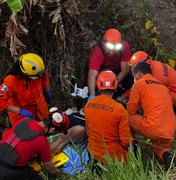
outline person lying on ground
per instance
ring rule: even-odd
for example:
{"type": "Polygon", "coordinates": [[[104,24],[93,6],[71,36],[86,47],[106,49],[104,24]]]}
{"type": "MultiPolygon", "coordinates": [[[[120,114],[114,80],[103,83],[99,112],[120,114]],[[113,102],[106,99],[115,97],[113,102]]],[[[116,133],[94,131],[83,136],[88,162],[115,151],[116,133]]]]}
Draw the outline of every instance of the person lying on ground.
{"type": "MultiPolygon", "coordinates": [[[[56,150],[59,151],[61,151],[63,146],[68,144],[69,143],[73,142],[79,145],[80,146],[84,146],[84,148],[87,144],[87,141],[85,129],[85,120],[83,116],[79,113],[72,113],[67,115],[65,112],[63,112],[56,107],[50,108],[50,113],[48,117],[48,118],[52,119],[52,122],[54,126],[54,136],[56,135],[60,136],[61,134],[65,134],[65,137],[61,136],[62,142],[59,142],[56,150]],[[61,144],[64,143],[63,145],[61,144]]],[[[55,138],[53,140],[52,135],[49,137],[49,141],[52,142],[55,138]]]]}

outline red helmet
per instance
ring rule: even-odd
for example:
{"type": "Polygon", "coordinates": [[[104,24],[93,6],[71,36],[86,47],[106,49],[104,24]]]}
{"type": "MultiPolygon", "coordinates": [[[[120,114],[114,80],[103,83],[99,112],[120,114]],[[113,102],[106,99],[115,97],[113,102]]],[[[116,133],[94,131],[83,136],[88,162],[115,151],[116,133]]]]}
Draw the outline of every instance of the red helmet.
{"type": "Polygon", "coordinates": [[[123,46],[121,37],[121,33],[116,29],[109,29],[105,32],[104,39],[105,47],[110,50],[118,51],[122,49],[123,46]]]}
{"type": "Polygon", "coordinates": [[[121,42],[122,38],[121,40],[121,33],[116,29],[109,29],[105,32],[104,39],[108,42],[114,44],[116,44],[120,42],[121,42]]]}
{"type": "Polygon", "coordinates": [[[62,114],[58,112],[54,112],[52,115],[52,122],[54,126],[58,128],[62,131],[66,131],[69,127],[70,123],[69,117],[65,114],[62,113],[62,114]]]}
{"type": "Polygon", "coordinates": [[[104,90],[108,89],[115,90],[117,88],[118,82],[115,74],[111,71],[103,71],[99,73],[96,83],[99,90],[104,90]]]}
{"type": "MultiPolygon", "coordinates": [[[[146,52],[142,51],[138,51],[136,52],[131,56],[130,61],[129,63],[131,67],[135,67],[133,66],[140,62],[149,60],[153,60],[151,58],[146,52]]],[[[150,61],[146,62],[150,64],[150,61]]]]}

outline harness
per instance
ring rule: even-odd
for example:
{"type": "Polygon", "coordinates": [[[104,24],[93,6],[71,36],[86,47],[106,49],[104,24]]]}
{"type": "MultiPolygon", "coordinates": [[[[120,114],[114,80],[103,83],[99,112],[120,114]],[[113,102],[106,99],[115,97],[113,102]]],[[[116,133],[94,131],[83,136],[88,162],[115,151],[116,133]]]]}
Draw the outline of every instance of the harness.
{"type": "Polygon", "coordinates": [[[19,142],[28,140],[27,141],[31,140],[40,135],[45,135],[42,132],[38,131],[31,130],[28,125],[32,119],[27,119],[22,122],[16,125],[16,126],[13,133],[9,136],[5,143],[1,143],[0,146],[0,159],[8,164],[12,166],[16,166],[16,162],[17,162],[19,156],[18,155],[15,149],[15,148],[19,143],[19,142]]]}

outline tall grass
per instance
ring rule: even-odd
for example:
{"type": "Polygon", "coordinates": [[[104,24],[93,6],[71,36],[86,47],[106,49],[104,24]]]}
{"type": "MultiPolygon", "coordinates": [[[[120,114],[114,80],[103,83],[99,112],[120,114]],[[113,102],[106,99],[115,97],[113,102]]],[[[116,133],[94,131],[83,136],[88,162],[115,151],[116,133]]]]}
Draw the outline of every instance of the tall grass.
{"type": "Polygon", "coordinates": [[[50,179],[74,180],[97,180],[101,179],[106,180],[159,180],[176,179],[176,174],[169,172],[165,172],[162,165],[159,164],[157,160],[154,156],[153,154],[153,157],[148,156],[148,158],[145,158],[145,163],[143,158],[142,157],[140,148],[139,147],[137,154],[137,159],[134,155],[133,152],[130,152],[127,164],[124,160],[120,161],[116,158],[115,161],[111,161],[113,160],[108,156],[107,157],[107,162],[109,163],[105,164],[97,163],[96,165],[100,170],[99,176],[95,171],[92,170],[92,165],[91,163],[87,165],[86,169],[82,172],[78,174],[74,175],[68,175],[61,173],[57,174],[57,178],[53,178],[46,176],[45,180],[50,179]]]}
{"type": "MultiPolygon", "coordinates": [[[[176,180],[176,168],[170,169],[167,172],[164,167],[164,163],[160,159],[156,157],[151,149],[150,142],[146,141],[143,137],[139,136],[139,138],[137,135],[138,144],[137,153],[137,157],[133,154],[131,146],[129,149],[129,155],[128,160],[126,163],[124,160],[120,161],[117,158],[114,160],[111,159],[108,152],[106,156],[107,164],[97,163],[96,164],[100,173],[97,173],[93,167],[94,167],[92,161],[85,165],[84,162],[82,164],[87,167],[81,173],[73,175],[69,175],[65,174],[61,171],[57,176],[57,178],[52,178],[43,170],[42,174],[45,180],[55,180],[59,179],[64,180],[97,180],[101,179],[106,180],[176,180]]],[[[72,147],[82,158],[82,149],[80,148],[72,142],[72,147]]],[[[175,149],[176,144],[176,140],[174,143],[173,149],[175,149]]]]}
{"type": "MultiPolygon", "coordinates": [[[[140,149],[139,149],[137,155],[137,159],[131,151],[130,153],[128,161],[128,163],[127,164],[124,160],[120,161],[117,159],[114,161],[113,161],[109,158],[107,159],[108,161],[107,165],[97,164],[101,170],[101,174],[99,177],[94,174],[90,171],[87,172],[89,172],[88,174],[89,180],[90,178],[95,176],[98,178],[106,180],[150,180],[161,179],[163,180],[168,179],[162,168],[159,164],[157,165],[161,168],[156,169],[155,166],[155,160],[153,159],[148,159],[147,162],[143,163],[143,162],[140,149]]],[[[82,179],[84,179],[83,176],[82,179]]]]}

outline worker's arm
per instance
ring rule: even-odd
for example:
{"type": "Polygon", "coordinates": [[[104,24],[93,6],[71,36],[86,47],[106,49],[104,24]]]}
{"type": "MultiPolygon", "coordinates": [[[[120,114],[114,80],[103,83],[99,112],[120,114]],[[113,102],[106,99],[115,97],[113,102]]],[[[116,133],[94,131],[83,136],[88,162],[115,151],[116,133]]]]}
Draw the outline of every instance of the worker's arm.
{"type": "Polygon", "coordinates": [[[66,134],[60,133],[58,138],[56,139],[58,140],[56,140],[50,144],[51,153],[52,152],[57,152],[55,151],[60,152],[64,147],[70,140],[68,137],[69,136],[64,135],[66,134]]]}
{"type": "Polygon", "coordinates": [[[24,117],[26,117],[33,118],[33,114],[29,111],[28,110],[17,107],[18,106],[9,105],[6,109],[6,111],[11,112],[13,112],[19,114],[24,117]]]}
{"type": "Polygon", "coordinates": [[[49,174],[56,175],[58,172],[59,174],[59,171],[54,165],[51,161],[47,162],[43,162],[43,164],[46,170],[49,174]]]}
{"type": "Polygon", "coordinates": [[[49,87],[49,75],[47,70],[46,73],[42,78],[42,86],[45,99],[47,103],[50,103],[52,99],[52,93],[49,87]]]}
{"type": "Polygon", "coordinates": [[[136,82],[133,86],[131,91],[129,100],[127,104],[127,110],[128,114],[132,115],[136,114],[139,108],[140,98],[139,88],[140,88],[136,82]]]}
{"type": "Polygon", "coordinates": [[[9,105],[6,109],[6,111],[11,112],[13,112],[19,114],[20,108],[16,106],[12,105],[9,105]]]}
{"type": "MultiPolygon", "coordinates": [[[[13,88],[14,86],[15,77],[11,75],[8,75],[4,80],[3,84],[0,85],[0,111],[7,110],[7,109],[9,105],[9,99],[13,96],[15,95],[13,94],[14,92],[13,88]]],[[[18,111],[18,109],[16,109],[13,111],[13,107],[12,109],[12,113],[13,112],[18,111]]],[[[8,111],[11,111],[11,107],[10,110],[8,111]]],[[[16,86],[15,87],[16,89],[16,86]]]]}
{"type": "Polygon", "coordinates": [[[96,84],[96,80],[98,73],[98,71],[97,70],[89,69],[88,76],[88,85],[89,95],[95,95],[96,84]]]}
{"type": "Polygon", "coordinates": [[[47,70],[46,73],[42,78],[42,86],[44,91],[48,91],[49,89],[49,75],[47,70]]]}
{"type": "Polygon", "coordinates": [[[9,104],[9,99],[14,96],[15,96],[14,91],[14,87],[15,89],[18,82],[16,81],[16,77],[12,76],[13,75],[8,75],[4,80],[3,84],[0,87],[1,87],[0,90],[0,111],[1,111],[5,110],[9,112],[13,112],[19,114],[24,117],[33,117],[32,113],[24,109],[22,109],[19,107],[9,104]]]}
{"type": "Polygon", "coordinates": [[[118,126],[119,132],[119,136],[121,143],[121,144],[124,148],[128,148],[130,144],[132,141],[132,136],[131,134],[128,120],[127,111],[123,108],[121,112],[119,112],[120,117],[119,128],[118,126]]]}
{"type": "Polygon", "coordinates": [[[33,114],[27,110],[23,109],[22,109],[19,107],[9,104],[9,98],[11,98],[14,94],[13,95],[14,91],[14,88],[16,88],[16,85],[14,85],[16,82],[16,80],[14,76],[8,75],[10,76],[8,76],[4,79],[4,83],[1,85],[0,92],[0,111],[1,111],[5,110],[9,112],[13,112],[19,114],[24,117],[27,117],[32,118],[33,116],[33,114]]]}
{"type": "Polygon", "coordinates": [[[68,133],[66,135],[62,133],[60,133],[58,139],[52,143],[50,145],[51,151],[54,152],[56,151],[59,152],[70,142],[76,142],[77,140],[85,135],[85,128],[83,126],[77,125],[73,127],[72,126],[69,130],[68,128],[68,133]]]}
{"type": "Polygon", "coordinates": [[[119,74],[117,76],[118,81],[120,82],[124,80],[127,76],[129,72],[129,67],[128,62],[121,62],[121,70],[119,74]]]}
{"type": "Polygon", "coordinates": [[[44,166],[44,167],[48,173],[52,174],[53,175],[57,174],[58,172],[58,170],[51,161],[51,153],[50,146],[46,137],[44,136],[38,136],[39,139],[40,137],[40,139],[38,143],[38,146],[39,150],[38,148],[39,154],[38,153],[39,161],[40,159],[44,166]]]}

